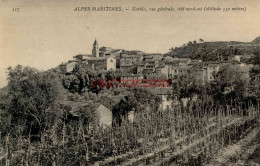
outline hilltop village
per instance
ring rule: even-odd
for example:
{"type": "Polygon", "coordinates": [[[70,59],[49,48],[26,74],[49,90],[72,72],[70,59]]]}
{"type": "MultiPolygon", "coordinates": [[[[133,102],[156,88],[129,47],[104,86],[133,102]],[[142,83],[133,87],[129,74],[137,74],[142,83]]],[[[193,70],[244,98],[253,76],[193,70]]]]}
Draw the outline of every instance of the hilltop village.
{"type": "MultiPolygon", "coordinates": [[[[147,53],[140,51],[132,50],[134,51],[129,51],[121,49],[114,49],[110,47],[99,47],[99,44],[96,39],[93,44],[92,54],[79,54],[74,56],[73,59],[60,65],[60,70],[67,75],[73,75],[73,74],[77,68],[85,68],[98,73],[112,71],[120,71],[119,75],[120,79],[142,80],[151,79],[173,79],[181,75],[188,73],[192,74],[198,84],[204,85],[214,80],[214,75],[222,68],[229,65],[235,66],[240,68],[247,67],[247,64],[240,62],[240,55],[235,55],[229,56],[227,60],[217,61],[203,61],[198,59],[184,58],[177,58],[170,55],[175,52],[170,52],[166,54],[154,53],[147,53]]],[[[196,101],[198,96],[194,92],[190,98],[182,97],[180,101],[176,97],[170,98],[169,95],[175,91],[173,87],[169,86],[164,88],[160,87],[154,88],[145,88],[157,96],[161,99],[159,107],[162,110],[170,109],[174,106],[181,104],[185,106],[192,101],[196,101]]],[[[98,101],[99,105],[97,111],[100,117],[100,125],[111,125],[113,117],[112,112],[113,106],[117,105],[121,100],[125,98],[125,95],[111,95],[101,96],[98,101]]],[[[73,109],[75,113],[79,105],[87,105],[83,102],[67,102],[73,109]]],[[[129,119],[133,120],[134,116],[134,110],[127,113],[129,119]]]]}
{"type": "Polygon", "coordinates": [[[128,51],[121,49],[114,49],[110,47],[100,47],[96,39],[93,44],[92,54],[79,54],[73,57],[73,59],[64,64],[59,65],[62,72],[68,74],[72,73],[76,66],[82,66],[90,69],[96,71],[103,71],[116,70],[118,69],[126,72],[120,76],[123,79],[128,79],[167,78],[172,78],[192,70],[193,75],[196,75],[197,80],[202,84],[208,83],[215,79],[213,74],[219,71],[221,67],[232,64],[242,67],[247,64],[240,62],[240,56],[236,55],[230,56],[227,61],[208,61],[204,62],[201,60],[193,60],[189,58],[174,58],[168,55],[170,54],[150,53],[145,53],[141,51],[128,51]],[[136,69],[129,72],[129,71],[134,68],[136,69]]]}

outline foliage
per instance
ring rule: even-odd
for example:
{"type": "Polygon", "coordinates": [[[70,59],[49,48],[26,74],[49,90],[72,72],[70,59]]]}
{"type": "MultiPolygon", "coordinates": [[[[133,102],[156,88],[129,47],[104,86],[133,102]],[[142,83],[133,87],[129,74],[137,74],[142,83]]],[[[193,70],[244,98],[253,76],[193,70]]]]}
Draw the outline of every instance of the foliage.
{"type": "MultiPolygon", "coordinates": [[[[11,116],[8,112],[9,101],[7,100],[7,96],[5,95],[1,95],[0,93],[0,133],[1,131],[3,135],[6,135],[9,130],[10,132],[11,120],[11,116]]],[[[1,145],[1,141],[0,139],[0,143],[1,145]]]]}
{"type": "Polygon", "coordinates": [[[113,107],[112,111],[115,118],[117,122],[121,123],[121,119],[122,115],[123,117],[127,115],[129,113],[127,112],[133,111],[138,112],[143,110],[147,108],[152,108],[153,111],[156,111],[158,108],[160,101],[161,101],[159,97],[153,94],[147,90],[143,88],[134,88],[130,94],[128,95],[127,95],[125,99],[120,101],[118,104],[113,107]]]}
{"type": "Polygon", "coordinates": [[[61,99],[64,92],[60,82],[57,78],[56,74],[52,72],[38,72],[35,68],[25,67],[19,65],[14,68],[8,67],[8,81],[9,79],[8,88],[8,102],[9,100],[8,108],[8,112],[11,116],[12,125],[14,126],[18,125],[19,126],[27,126],[27,131],[33,125],[37,131],[41,130],[44,125],[46,111],[50,108],[55,106],[60,98],[61,99]]]}
{"type": "Polygon", "coordinates": [[[189,42],[183,46],[179,47],[177,47],[174,49],[170,49],[171,51],[166,54],[173,56],[173,57],[184,58],[199,59],[203,61],[215,61],[228,60],[228,57],[232,55],[241,55],[245,56],[254,54],[260,50],[260,46],[258,45],[248,43],[236,42],[204,42],[203,39],[199,41],[201,42],[189,42]]]}
{"type": "MultiPolygon", "coordinates": [[[[121,70],[109,71],[99,71],[99,73],[84,67],[78,66],[74,71],[73,73],[69,75],[65,75],[62,79],[63,84],[64,88],[68,90],[72,93],[80,93],[78,94],[86,93],[86,91],[91,92],[98,94],[105,88],[99,85],[104,83],[101,81],[105,81],[105,83],[107,83],[112,80],[119,80],[120,77],[119,77],[122,72],[121,70]]],[[[115,87],[115,81],[112,87],[108,87],[108,89],[114,87],[115,87]]]]}
{"type": "Polygon", "coordinates": [[[82,123],[82,125],[86,126],[89,130],[90,125],[92,125],[92,127],[96,127],[98,125],[99,119],[99,118],[96,111],[96,105],[92,104],[93,103],[88,103],[88,105],[81,107],[80,108],[77,112],[79,119],[82,123]]]}
{"type": "Polygon", "coordinates": [[[249,93],[250,95],[257,99],[260,99],[260,87],[259,89],[260,85],[260,54],[258,55],[256,55],[253,60],[253,65],[255,65],[251,68],[250,72],[250,76],[249,93]]]}
{"type": "Polygon", "coordinates": [[[228,65],[228,66],[223,67],[216,75],[215,81],[212,82],[209,94],[212,95],[215,100],[215,101],[219,102],[223,104],[237,104],[244,101],[243,100],[247,97],[247,86],[249,77],[248,72],[244,70],[244,69],[237,66],[228,65]]]}
{"type": "Polygon", "coordinates": [[[187,73],[179,75],[180,76],[175,77],[172,81],[172,85],[174,90],[173,92],[173,96],[176,96],[177,98],[181,98],[192,97],[190,96],[194,93],[197,94],[201,93],[202,88],[200,84],[198,84],[195,77],[191,72],[187,72],[187,73]]]}

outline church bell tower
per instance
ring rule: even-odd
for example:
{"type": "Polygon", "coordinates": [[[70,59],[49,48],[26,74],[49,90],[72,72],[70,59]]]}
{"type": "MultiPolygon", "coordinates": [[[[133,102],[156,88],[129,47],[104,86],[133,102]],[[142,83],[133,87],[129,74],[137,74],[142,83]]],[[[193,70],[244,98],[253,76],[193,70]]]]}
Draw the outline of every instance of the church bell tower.
{"type": "Polygon", "coordinates": [[[95,38],[94,44],[93,42],[92,56],[95,57],[99,57],[99,49],[97,40],[95,38]]]}

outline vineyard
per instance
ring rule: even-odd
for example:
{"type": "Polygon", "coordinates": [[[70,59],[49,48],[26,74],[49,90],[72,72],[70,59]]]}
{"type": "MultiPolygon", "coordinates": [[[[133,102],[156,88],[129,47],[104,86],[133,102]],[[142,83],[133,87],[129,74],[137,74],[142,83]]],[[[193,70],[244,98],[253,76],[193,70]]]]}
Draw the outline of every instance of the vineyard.
{"type": "Polygon", "coordinates": [[[68,121],[65,116],[53,118],[49,121],[43,134],[37,141],[24,137],[18,131],[15,136],[11,135],[7,136],[3,142],[2,149],[0,156],[0,165],[99,165],[101,166],[110,165],[200,165],[209,164],[217,153],[227,147],[236,143],[250,134],[254,130],[259,130],[259,108],[249,106],[246,110],[239,107],[233,108],[223,108],[208,104],[204,104],[184,109],[180,107],[165,111],[158,112],[147,110],[136,113],[134,123],[124,120],[121,125],[111,127],[103,128],[92,126],[88,128],[85,126],[83,121],[68,121]]]}

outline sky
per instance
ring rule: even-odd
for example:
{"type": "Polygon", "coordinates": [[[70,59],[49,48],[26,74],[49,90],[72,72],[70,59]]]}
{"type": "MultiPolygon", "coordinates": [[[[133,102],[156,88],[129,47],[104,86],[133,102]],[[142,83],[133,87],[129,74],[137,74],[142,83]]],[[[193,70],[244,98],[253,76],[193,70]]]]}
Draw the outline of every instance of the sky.
{"type": "Polygon", "coordinates": [[[14,67],[19,64],[25,66],[31,66],[43,71],[57,66],[63,62],[70,60],[75,55],[81,53],[91,53],[93,43],[96,37],[100,47],[106,46],[118,49],[135,50],[145,51],[151,53],[166,53],[172,47],[180,46],[189,41],[198,40],[201,38],[205,41],[238,41],[249,42],[260,35],[260,1],[258,0],[154,0],[48,0],[0,0],[0,87],[7,86],[7,75],[6,70],[9,66],[14,67]],[[118,12],[108,11],[104,12],[74,11],[75,7],[95,7],[122,7],[123,11],[118,12]],[[180,7],[192,8],[207,7],[220,7],[222,11],[212,11],[208,12],[198,11],[176,11],[180,7]],[[162,7],[171,7],[175,8],[175,12],[150,12],[148,8],[159,8],[162,7]],[[222,12],[223,8],[231,8],[234,7],[246,7],[246,11],[236,11],[222,12]],[[149,11],[132,11],[133,7],[137,8],[144,7],[149,11]],[[18,12],[12,12],[12,8],[20,8],[18,12]]]}

